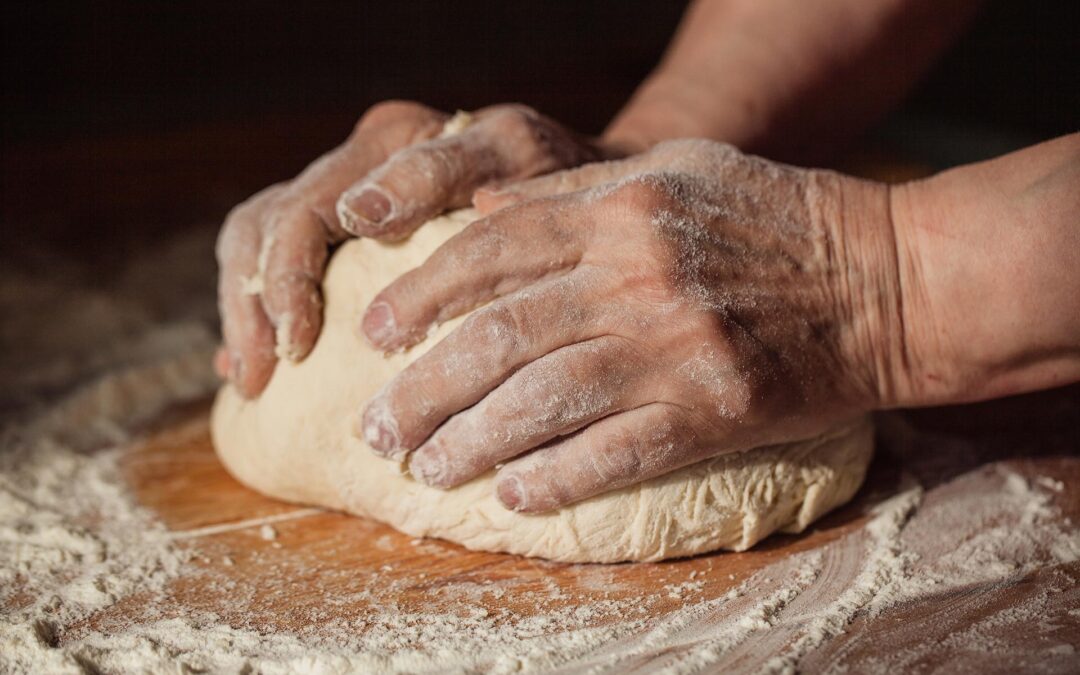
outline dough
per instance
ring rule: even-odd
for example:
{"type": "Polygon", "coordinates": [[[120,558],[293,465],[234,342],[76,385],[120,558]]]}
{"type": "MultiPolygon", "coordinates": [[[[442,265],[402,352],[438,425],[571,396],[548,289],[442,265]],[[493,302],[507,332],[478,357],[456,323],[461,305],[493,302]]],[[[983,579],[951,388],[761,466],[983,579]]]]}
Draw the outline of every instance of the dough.
{"type": "Polygon", "coordinates": [[[387,245],[368,240],[353,240],[340,247],[330,262],[324,286],[326,304],[324,329],[312,353],[302,363],[279,362],[267,389],[258,400],[246,401],[229,385],[220,390],[212,415],[212,435],[219,455],[234,477],[256,490],[284,500],[317,505],[377,519],[415,537],[440,537],[476,550],[497,551],[575,562],[652,561],[721,549],[744,550],[776,530],[798,532],[821,515],[849,499],[860,485],[872,452],[872,427],[864,418],[812,440],[717,457],[636,486],[601,495],[553,513],[526,516],[505,510],[494,497],[492,473],[447,492],[425,486],[402,474],[398,464],[376,456],[350,429],[365,402],[391,377],[455,327],[460,320],[447,323],[422,344],[408,352],[385,357],[374,351],[358,336],[358,319],[372,296],[401,273],[421,263],[436,247],[470,222],[475,214],[462,210],[427,223],[405,243],[387,245]]]}

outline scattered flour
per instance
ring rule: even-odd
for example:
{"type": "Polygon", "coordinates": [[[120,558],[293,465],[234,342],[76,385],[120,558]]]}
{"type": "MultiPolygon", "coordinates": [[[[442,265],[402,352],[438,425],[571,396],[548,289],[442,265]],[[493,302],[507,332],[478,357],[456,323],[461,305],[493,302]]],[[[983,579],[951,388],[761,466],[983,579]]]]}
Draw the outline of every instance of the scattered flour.
{"type": "MultiPolygon", "coordinates": [[[[134,505],[119,473],[117,462],[131,428],[150,419],[171,404],[207,394],[215,384],[209,365],[211,335],[207,333],[189,343],[188,352],[154,365],[145,365],[109,374],[75,392],[23,426],[10,425],[0,434],[0,595],[4,615],[0,623],[0,670],[7,672],[80,671],[79,656],[56,646],[63,629],[132,594],[160,592],[178,573],[191,554],[170,544],[168,533],[150,514],[134,505]]],[[[165,334],[155,331],[148,338],[155,341],[165,334]]]]}

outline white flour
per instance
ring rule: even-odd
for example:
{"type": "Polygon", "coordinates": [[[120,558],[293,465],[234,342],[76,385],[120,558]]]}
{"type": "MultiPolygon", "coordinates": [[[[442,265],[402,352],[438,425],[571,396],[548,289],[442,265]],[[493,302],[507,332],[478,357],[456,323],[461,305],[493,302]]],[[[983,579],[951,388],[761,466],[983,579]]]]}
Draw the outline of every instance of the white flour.
{"type": "MultiPolygon", "coordinates": [[[[999,670],[1019,664],[1027,671],[1070,672],[1078,667],[1080,531],[1054,505],[1054,497],[1076,488],[1046,476],[1024,476],[1009,465],[988,465],[926,490],[912,477],[874,508],[865,524],[822,548],[783,557],[719,597],[707,594],[710,584],[729,583],[722,553],[708,569],[668,580],[655,597],[627,597],[619,567],[583,566],[571,568],[590,599],[577,602],[553,581],[541,596],[524,598],[538,610],[530,616],[485,607],[521,596],[513,581],[497,584],[450,580],[438,590],[444,609],[427,613],[403,610],[378,597],[369,609],[348,618],[302,617],[302,630],[267,632],[203,611],[163,612],[171,581],[183,576],[213,574],[195,565],[199,532],[173,536],[131,497],[117,467],[137,428],[177,401],[202,397],[216,385],[208,365],[215,338],[202,321],[162,315],[131,299],[144,276],[131,274],[110,294],[81,293],[56,282],[45,289],[21,278],[0,288],[1,310],[26,320],[3,334],[9,340],[46,336],[19,359],[8,356],[0,372],[21,391],[5,393],[6,419],[0,443],[0,672],[191,672],[282,673],[536,671],[694,673],[716,668],[738,672],[890,672],[924,669],[933,656],[959,657],[999,670]],[[105,610],[126,599],[143,607],[138,621],[99,621],[105,610]],[[27,308],[45,305],[75,317],[52,332],[27,308]],[[921,599],[954,598],[949,610],[932,617],[920,615],[921,599]],[[998,608],[993,600],[1011,588],[1016,601],[998,608]],[[1021,582],[1034,574],[1044,582],[1027,590],[1021,582]],[[663,613],[659,603],[674,601],[679,609],[663,613]],[[609,590],[620,598],[597,600],[609,590]]],[[[279,520],[251,521],[253,536],[280,547],[279,520]]],[[[444,548],[417,540],[417,555],[446,555],[444,548]]],[[[901,444],[924,440],[898,427],[901,444]]],[[[198,316],[213,299],[201,286],[198,316]]],[[[238,594],[229,601],[242,609],[246,600],[238,594]]],[[[157,269],[183,271],[157,261],[157,269]]]]}
{"type": "Polygon", "coordinates": [[[159,592],[180,570],[189,554],[170,545],[163,527],[133,504],[116,469],[126,427],[160,412],[165,405],[205,393],[214,382],[206,366],[209,352],[204,349],[156,366],[148,366],[110,376],[81,390],[23,428],[4,429],[0,475],[0,601],[6,610],[0,628],[0,669],[39,672],[78,670],[78,660],[55,645],[60,630],[132,594],[159,592]]]}

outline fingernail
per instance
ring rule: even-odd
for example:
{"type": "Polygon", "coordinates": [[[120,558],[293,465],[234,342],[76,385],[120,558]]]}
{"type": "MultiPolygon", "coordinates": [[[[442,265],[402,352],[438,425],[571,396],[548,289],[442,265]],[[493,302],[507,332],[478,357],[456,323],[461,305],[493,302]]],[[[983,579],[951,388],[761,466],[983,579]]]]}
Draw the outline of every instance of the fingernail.
{"type": "Polygon", "coordinates": [[[429,442],[418,449],[413,455],[410,461],[410,471],[415,478],[422,483],[431,487],[444,488],[450,487],[447,480],[448,464],[446,455],[429,442]]]}
{"type": "Polygon", "coordinates": [[[355,194],[346,194],[343,201],[346,216],[363,222],[369,226],[379,226],[391,213],[393,206],[388,197],[379,189],[368,187],[355,194]]]}
{"type": "Polygon", "coordinates": [[[371,304],[366,311],[362,320],[362,331],[371,343],[377,347],[383,346],[389,342],[396,332],[397,322],[389,303],[378,301],[371,304]]]}
{"type": "Polygon", "coordinates": [[[389,408],[389,404],[385,397],[379,396],[370,402],[362,417],[362,434],[365,441],[375,453],[397,460],[403,453],[397,422],[389,408]]]}
{"type": "Polygon", "coordinates": [[[518,476],[510,476],[501,480],[498,485],[496,490],[498,498],[505,508],[517,512],[522,511],[525,507],[525,495],[522,482],[518,476]]]}

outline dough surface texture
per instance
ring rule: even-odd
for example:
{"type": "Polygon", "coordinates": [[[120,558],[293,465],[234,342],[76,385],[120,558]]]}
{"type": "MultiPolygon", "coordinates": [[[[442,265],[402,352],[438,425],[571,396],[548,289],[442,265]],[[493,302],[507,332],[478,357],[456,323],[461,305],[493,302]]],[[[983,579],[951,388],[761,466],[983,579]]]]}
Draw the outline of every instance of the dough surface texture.
{"type": "Polygon", "coordinates": [[[377,457],[351,430],[365,402],[395,374],[458,325],[460,318],[443,325],[427,341],[407,352],[384,357],[370,348],[358,334],[359,317],[372,297],[399,274],[422,263],[432,251],[476,217],[468,210],[433,219],[403,244],[382,244],[366,239],[350,241],[339,248],[331,260],[324,283],[325,323],[316,347],[302,363],[279,362],[263,396],[247,402],[228,384],[220,390],[212,414],[212,435],[219,456],[235,478],[262,493],[288,501],[322,506],[380,520],[411,536],[444,538],[471,549],[513,553],[571,562],[653,561],[722,549],[744,550],[775,531],[797,532],[828,511],[850,499],[860,485],[872,453],[872,425],[863,418],[814,439],[720,456],[635,486],[604,494],[550,514],[524,515],[505,510],[494,496],[492,472],[448,492],[426,487],[401,471],[396,463],[377,457]]]}

